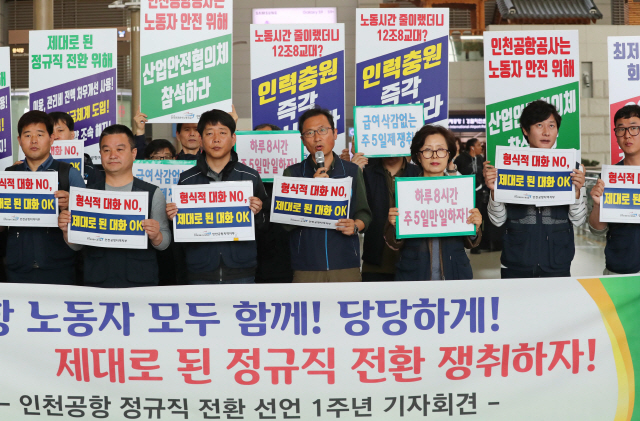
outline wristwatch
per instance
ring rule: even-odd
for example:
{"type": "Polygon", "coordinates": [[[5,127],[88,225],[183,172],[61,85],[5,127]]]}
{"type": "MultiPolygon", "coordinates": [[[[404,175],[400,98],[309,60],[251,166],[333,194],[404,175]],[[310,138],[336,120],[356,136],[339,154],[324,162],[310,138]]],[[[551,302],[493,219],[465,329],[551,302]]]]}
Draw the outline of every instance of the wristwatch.
{"type": "Polygon", "coordinates": [[[353,234],[356,235],[358,235],[359,231],[359,229],[357,225],[357,223],[356,225],[354,221],[354,230],[353,234]]]}

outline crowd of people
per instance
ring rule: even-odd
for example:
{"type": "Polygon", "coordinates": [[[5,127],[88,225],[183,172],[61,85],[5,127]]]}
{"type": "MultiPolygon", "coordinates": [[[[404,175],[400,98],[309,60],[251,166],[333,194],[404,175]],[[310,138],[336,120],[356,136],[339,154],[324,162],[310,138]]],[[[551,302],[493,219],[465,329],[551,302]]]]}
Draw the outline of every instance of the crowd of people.
{"type": "MultiPolygon", "coordinates": [[[[338,220],[334,230],[271,223],[269,217],[272,183],[263,183],[258,172],[240,162],[234,149],[237,115],[219,110],[204,112],[198,123],[177,124],[176,136],[182,148],[179,153],[167,139],[155,139],[146,145],[144,133],[146,114],[136,114],[134,132],[124,125],[111,125],[101,133],[99,144],[101,166],[94,165],[85,154],[85,174],[51,156],[52,142],[74,138],[74,120],[65,113],[26,112],[18,122],[18,140],[26,159],[16,163],[6,171],[57,171],[58,179],[59,228],[27,227],[0,227],[6,238],[6,278],[9,282],[62,284],[112,288],[182,284],[209,284],[448,280],[473,279],[473,271],[465,249],[477,248],[489,234],[489,247],[502,242],[501,271],[502,278],[568,277],[575,252],[574,228],[587,220],[584,168],[576,167],[570,176],[576,192],[574,205],[541,207],[496,202],[493,194],[499,170],[483,158],[483,145],[475,138],[463,145],[449,129],[425,124],[412,139],[409,156],[372,159],[344,150],[340,156],[333,152],[337,135],[332,113],[319,107],[304,112],[298,123],[301,139],[309,154],[306,159],[285,169],[283,176],[314,178],[352,178],[352,190],[348,217],[338,220]],[[196,160],[196,165],[180,175],[178,185],[193,185],[246,180],[253,184],[253,195],[248,199],[255,223],[256,241],[177,243],[172,240],[171,222],[179,212],[176,203],[168,203],[158,187],[134,177],[132,170],[134,159],[171,160],[196,160]],[[441,177],[475,173],[477,208],[471,210],[466,222],[475,228],[475,235],[397,239],[395,177],[441,177]],[[83,188],[124,192],[146,192],[149,197],[149,215],[142,223],[149,240],[147,249],[119,249],[70,244],[66,231],[70,222],[69,187],[83,188]],[[316,163],[317,152],[324,154],[324,164],[316,163]],[[363,233],[362,256],[359,234],[363,233]]],[[[599,219],[599,207],[595,205],[588,219],[591,231],[607,237],[605,274],[624,274],[640,272],[640,258],[627,253],[629,246],[640,245],[640,224],[601,223],[599,219]]],[[[553,149],[562,118],[552,104],[535,100],[525,107],[519,120],[523,135],[530,148],[553,149]]],[[[640,165],[640,106],[629,105],[616,112],[614,132],[626,157],[617,165],[640,165]]],[[[601,179],[590,193],[597,205],[605,188],[601,179]]],[[[277,126],[262,124],[254,130],[278,130],[277,126]]]]}

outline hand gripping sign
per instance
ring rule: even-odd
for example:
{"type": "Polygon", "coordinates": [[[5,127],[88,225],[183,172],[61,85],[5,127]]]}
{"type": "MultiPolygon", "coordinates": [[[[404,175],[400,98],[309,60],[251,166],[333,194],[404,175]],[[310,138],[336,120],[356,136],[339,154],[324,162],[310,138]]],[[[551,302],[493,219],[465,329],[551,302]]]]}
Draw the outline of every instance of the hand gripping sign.
{"type": "Polygon", "coordinates": [[[263,182],[272,182],[275,175],[282,175],[284,169],[296,163],[303,162],[305,150],[299,131],[241,131],[236,133],[236,142],[235,149],[238,154],[240,162],[256,170],[260,175],[263,182]]]}
{"type": "Polygon", "coordinates": [[[572,149],[552,149],[524,148],[496,146],[496,167],[498,171],[498,177],[495,185],[494,200],[498,202],[542,206],[550,206],[571,204],[575,203],[575,188],[572,182],[571,173],[576,167],[576,151],[572,149]]]}
{"type": "Polygon", "coordinates": [[[119,192],[77,188],[70,187],[69,209],[71,214],[71,222],[68,226],[68,239],[69,243],[100,247],[111,248],[145,249],[148,245],[148,237],[142,225],[142,221],[147,219],[149,208],[148,200],[149,196],[147,192],[119,192]]]}
{"type": "Polygon", "coordinates": [[[475,207],[475,175],[460,176],[404,178],[400,177],[396,178],[396,206],[400,212],[396,219],[396,238],[435,237],[476,235],[475,225],[466,223],[469,216],[469,211],[475,207]]]}
{"type": "Polygon", "coordinates": [[[274,180],[273,197],[271,207],[271,222],[318,228],[334,229],[338,220],[349,218],[352,178],[348,177],[339,179],[315,178],[284,177],[276,176],[274,180]]]}
{"type": "Polygon", "coordinates": [[[57,227],[58,211],[58,204],[54,194],[58,187],[58,173],[53,171],[40,172],[2,171],[0,175],[0,226],[14,226],[57,227]]]}
{"type": "Polygon", "coordinates": [[[602,166],[601,178],[605,184],[604,192],[600,200],[600,222],[627,223],[640,223],[640,166],[607,165],[602,166]]]}
{"type": "Polygon", "coordinates": [[[172,201],[178,205],[178,214],[173,218],[175,242],[210,242],[233,241],[251,241],[255,239],[254,222],[253,213],[249,206],[249,199],[253,194],[253,183],[249,181],[229,181],[203,185],[174,186],[172,201]]]}

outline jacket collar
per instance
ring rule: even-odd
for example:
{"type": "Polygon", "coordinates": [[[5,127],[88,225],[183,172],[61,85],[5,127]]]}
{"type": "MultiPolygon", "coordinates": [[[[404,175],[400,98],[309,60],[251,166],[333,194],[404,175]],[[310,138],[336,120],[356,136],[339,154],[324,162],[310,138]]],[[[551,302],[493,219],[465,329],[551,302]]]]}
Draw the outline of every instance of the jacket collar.
{"type": "MultiPolygon", "coordinates": [[[[222,179],[225,180],[228,178],[238,160],[238,155],[232,148],[229,162],[225,166],[222,171],[222,179]]],[[[208,176],[209,167],[206,160],[206,155],[207,154],[203,153],[198,156],[196,165],[201,173],[206,177],[208,176]]]]}

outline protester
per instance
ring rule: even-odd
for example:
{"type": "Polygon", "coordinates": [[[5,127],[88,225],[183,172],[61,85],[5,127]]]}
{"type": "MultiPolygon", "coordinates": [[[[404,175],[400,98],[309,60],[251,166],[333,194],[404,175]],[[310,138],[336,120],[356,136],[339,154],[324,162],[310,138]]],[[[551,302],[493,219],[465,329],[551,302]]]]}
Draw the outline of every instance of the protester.
{"type": "Polygon", "coordinates": [[[367,201],[362,170],[355,164],[342,160],[332,151],[338,134],[335,128],[333,116],[327,109],[315,108],[306,111],[299,118],[299,128],[302,140],[309,153],[308,158],[285,169],[283,175],[290,177],[323,178],[339,178],[352,177],[352,185],[351,200],[348,219],[339,219],[335,230],[305,227],[289,227],[291,231],[290,243],[292,263],[294,273],[293,282],[350,282],[361,281],[360,266],[360,247],[358,233],[365,231],[371,221],[371,213],[367,201]],[[321,151],[324,155],[324,167],[319,167],[315,160],[315,153],[321,151]]]}
{"type": "Polygon", "coordinates": [[[155,139],[146,146],[144,154],[146,159],[155,160],[172,160],[176,159],[176,150],[174,146],[171,142],[166,139],[155,139]]]}
{"type": "MultiPolygon", "coordinates": [[[[265,229],[268,222],[268,207],[262,207],[267,205],[268,199],[265,189],[258,172],[251,168],[237,161],[237,156],[231,153],[236,141],[235,131],[236,124],[232,115],[220,110],[212,110],[202,114],[198,126],[198,131],[201,136],[204,154],[198,156],[196,166],[182,173],[178,185],[188,185],[207,184],[228,181],[237,181],[250,180],[253,184],[253,196],[249,198],[250,207],[254,215],[255,229],[265,229]]],[[[224,241],[226,242],[183,243],[186,257],[188,284],[247,284],[254,283],[257,263],[257,249],[255,241],[224,241]]],[[[177,204],[170,203],[165,207],[168,219],[173,220],[178,212],[177,204]]]]}
{"type": "MultiPolygon", "coordinates": [[[[84,286],[114,288],[158,286],[158,268],[155,250],[165,250],[171,241],[171,231],[165,215],[166,200],[158,187],[133,176],[132,168],[137,152],[133,134],[126,126],[117,124],[108,127],[102,132],[99,140],[100,152],[105,178],[87,186],[91,189],[121,192],[147,192],[149,199],[149,218],[142,221],[142,226],[148,236],[148,245],[146,249],[131,249],[84,246],[85,277],[84,286]]],[[[83,246],[69,243],[67,227],[71,220],[71,213],[66,209],[59,215],[59,225],[70,248],[80,250],[83,246]]]]}
{"type": "MultiPolygon", "coordinates": [[[[594,203],[589,219],[589,224],[591,232],[596,235],[602,236],[606,235],[606,245],[604,250],[605,258],[605,264],[604,275],[631,274],[640,272],[640,253],[636,252],[640,249],[640,224],[634,223],[609,223],[600,221],[600,205],[605,185],[603,180],[599,179],[590,193],[594,203]]],[[[640,105],[626,105],[616,112],[614,116],[614,126],[613,130],[618,144],[624,153],[624,158],[615,165],[640,166],[640,105]]]]}
{"type": "Polygon", "coordinates": [[[342,150],[340,157],[343,161],[351,162],[357,165],[362,169],[369,163],[369,158],[365,157],[363,152],[355,153],[355,143],[352,141],[350,150],[346,148],[342,150]]]}
{"type": "MultiPolygon", "coordinates": [[[[75,266],[75,252],[65,245],[62,231],[57,228],[33,227],[9,227],[7,245],[7,278],[9,282],[26,283],[45,283],[73,285],[76,279],[75,266]]],[[[49,151],[53,142],[54,120],[44,112],[34,110],[24,114],[18,121],[18,141],[25,155],[25,161],[7,168],[6,171],[38,172],[47,171],[58,171],[58,189],[55,193],[60,211],[68,208],[70,186],[81,188],[85,187],[81,174],[69,164],[53,159],[49,151]]],[[[0,227],[3,231],[7,227],[0,227]]]]}
{"type": "MultiPolygon", "coordinates": [[[[575,253],[573,225],[579,226],[586,221],[586,197],[582,190],[585,182],[584,170],[574,169],[571,176],[576,193],[576,202],[571,205],[537,207],[533,205],[506,204],[494,201],[494,191],[498,170],[486,161],[484,169],[484,177],[491,192],[488,208],[489,217],[495,226],[501,226],[506,223],[506,230],[501,260],[501,274],[503,278],[562,277],[570,276],[570,267],[575,253]]],[[[561,122],[561,118],[554,106],[542,100],[537,100],[528,104],[522,112],[520,119],[521,130],[530,148],[552,149],[556,141],[561,122]]]]}
{"type": "MultiPolygon", "coordinates": [[[[396,239],[396,217],[400,215],[397,207],[391,207],[388,213],[388,223],[385,229],[385,240],[393,249],[401,250],[400,259],[397,264],[396,281],[447,280],[473,279],[472,269],[468,258],[465,252],[465,248],[473,248],[479,244],[482,234],[480,229],[482,222],[482,216],[477,208],[471,209],[467,224],[473,224],[476,228],[476,236],[461,236],[413,238],[401,240],[396,239]]],[[[450,131],[440,126],[430,125],[425,125],[414,136],[411,146],[412,161],[420,164],[421,170],[417,176],[428,177],[439,177],[446,176],[445,171],[456,151],[454,136],[450,131]]]]}

